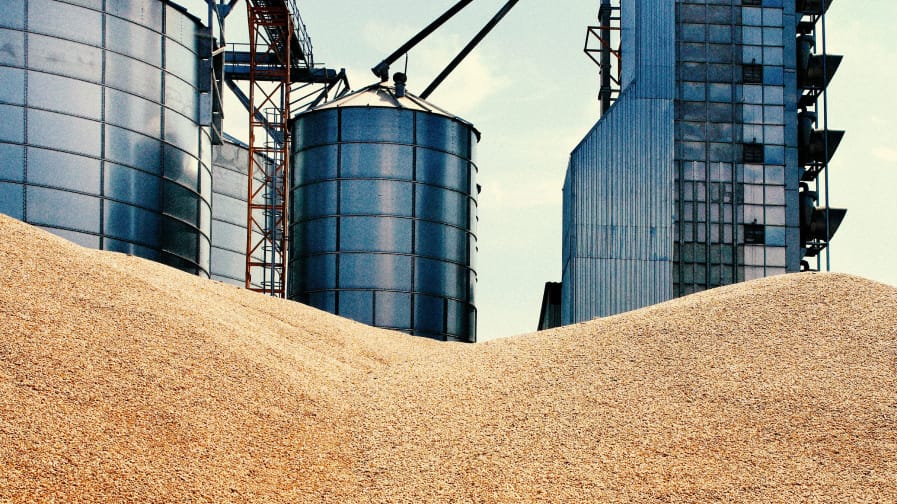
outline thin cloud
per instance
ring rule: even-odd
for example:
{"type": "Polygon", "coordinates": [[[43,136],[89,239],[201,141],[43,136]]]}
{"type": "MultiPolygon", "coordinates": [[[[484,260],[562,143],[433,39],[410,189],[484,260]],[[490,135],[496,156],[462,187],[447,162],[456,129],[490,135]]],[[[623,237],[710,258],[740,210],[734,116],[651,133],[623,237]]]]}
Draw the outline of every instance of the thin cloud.
{"type": "Polygon", "coordinates": [[[873,155],[877,158],[884,161],[893,163],[897,163],[897,149],[886,147],[879,147],[872,150],[873,155]]]}

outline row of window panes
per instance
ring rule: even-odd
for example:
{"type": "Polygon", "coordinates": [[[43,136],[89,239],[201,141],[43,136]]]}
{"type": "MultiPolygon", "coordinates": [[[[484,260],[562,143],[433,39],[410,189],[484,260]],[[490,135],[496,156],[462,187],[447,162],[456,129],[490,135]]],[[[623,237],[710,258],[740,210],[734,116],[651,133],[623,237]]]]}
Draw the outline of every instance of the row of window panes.
{"type": "MultiPolygon", "coordinates": [[[[745,124],[733,130],[731,123],[712,123],[692,121],[677,121],[677,140],[681,143],[680,150],[680,157],[684,159],[697,160],[703,159],[705,150],[709,156],[718,157],[725,154],[710,154],[711,150],[723,148],[714,144],[719,143],[730,145],[743,142],[770,145],[783,145],[785,141],[785,131],[784,126],[774,125],[767,125],[745,124]],[[742,133],[733,136],[733,131],[742,133]]],[[[712,161],[729,161],[725,160],[715,159],[712,161]]]]}
{"type": "MultiPolygon", "coordinates": [[[[703,181],[707,179],[707,163],[700,161],[683,162],[682,172],[684,180],[703,181]]],[[[717,162],[715,163],[710,163],[710,181],[732,181],[732,163],[717,162]]]]}
{"type": "Polygon", "coordinates": [[[753,223],[771,226],[785,226],[786,222],[786,217],[785,206],[759,205],[744,205],[739,207],[740,222],[753,223]]]}
{"type": "Polygon", "coordinates": [[[735,194],[732,183],[726,183],[714,182],[709,185],[709,192],[706,184],[702,182],[684,182],[681,187],[685,190],[677,195],[677,199],[686,202],[705,202],[709,201],[718,205],[729,205],[735,202],[735,194]]]}
{"type": "Polygon", "coordinates": [[[693,224],[695,223],[681,223],[681,234],[677,233],[674,239],[677,241],[703,243],[708,242],[708,232],[710,236],[709,242],[714,244],[725,243],[732,244],[736,241],[732,225],[725,225],[721,226],[717,224],[709,226],[709,230],[703,223],[693,224]]]}
{"type": "Polygon", "coordinates": [[[761,64],[771,68],[776,66],[781,67],[784,63],[784,50],[783,46],[749,45],[736,46],[729,44],[712,44],[683,42],[678,44],[679,52],[677,59],[680,63],[688,62],[695,63],[724,64],[728,65],[746,63],[761,64]]]}
{"type": "Polygon", "coordinates": [[[744,267],[744,281],[768,277],[768,276],[783,275],[787,273],[786,267],[773,267],[767,266],[765,267],[744,267]]]}
{"type": "Polygon", "coordinates": [[[740,108],[740,113],[736,112],[736,117],[742,123],[757,124],[784,125],[784,105],[759,105],[743,104],[740,108]]]}
{"type": "MultiPolygon", "coordinates": [[[[778,222],[774,225],[752,224],[739,224],[738,233],[734,235],[735,227],[731,221],[732,213],[730,208],[723,208],[724,218],[729,220],[725,222],[705,222],[702,217],[695,221],[686,218],[681,220],[675,230],[675,240],[678,241],[703,243],[709,240],[713,243],[732,243],[736,241],[740,243],[746,242],[778,246],[784,246],[786,242],[786,229],[783,222],[778,222]],[[745,230],[745,226],[749,225],[750,229],[745,230]]],[[[716,209],[715,218],[719,218],[719,209],[716,209]]],[[[782,207],[772,207],[782,210],[782,207]]]]}
{"type": "MultiPolygon", "coordinates": [[[[717,242],[709,245],[703,241],[692,243],[685,241],[681,243],[676,243],[674,247],[674,260],[681,265],[687,267],[693,264],[700,267],[708,263],[713,264],[729,265],[733,264],[737,254],[738,265],[786,267],[786,249],[784,245],[784,240],[781,244],[751,245],[735,245],[730,242],[721,244],[717,242]]],[[[779,228],[782,232],[784,236],[784,228],[779,228]]],[[[771,232],[767,230],[768,238],[771,232]]]]}
{"type": "Polygon", "coordinates": [[[732,264],[734,260],[736,247],[734,244],[715,244],[709,245],[704,242],[696,243],[676,243],[674,246],[674,261],[684,263],[694,263],[703,264],[709,261],[712,264],[732,264]]]}
{"type": "MultiPolygon", "coordinates": [[[[745,245],[743,248],[743,257],[742,263],[746,266],[761,266],[786,267],[786,248],[783,246],[769,246],[774,244],[766,243],[767,246],[759,245],[745,245]]],[[[767,228],[767,239],[769,236],[770,232],[767,228]]],[[[782,230],[784,236],[784,228],[778,228],[782,230]]]]}
{"type": "Polygon", "coordinates": [[[676,273],[673,280],[679,289],[685,289],[682,294],[688,294],[700,291],[717,286],[727,285],[735,283],[734,269],[733,266],[713,264],[709,265],[709,276],[708,273],[708,265],[705,263],[685,263],[674,269],[676,273]]]}
{"type": "MultiPolygon", "coordinates": [[[[676,141],[676,158],[688,164],[694,161],[705,161],[713,163],[721,162],[729,163],[737,159],[742,159],[742,145],[736,143],[696,142],[676,141]]],[[[781,145],[764,145],[758,142],[762,155],[756,160],[745,157],[744,160],[750,162],[760,162],[783,165],[785,161],[785,147],[781,145]]],[[[752,144],[754,142],[746,142],[752,144]]]]}

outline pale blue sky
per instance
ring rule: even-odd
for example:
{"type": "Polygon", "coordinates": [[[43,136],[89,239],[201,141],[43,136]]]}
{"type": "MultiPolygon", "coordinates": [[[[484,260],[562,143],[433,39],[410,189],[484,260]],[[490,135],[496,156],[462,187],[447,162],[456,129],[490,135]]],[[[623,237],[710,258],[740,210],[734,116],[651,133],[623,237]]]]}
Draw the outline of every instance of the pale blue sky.
{"type": "MultiPolygon", "coordinates": [[[[481,182],[477,300],[479,342],[535,330],[544,282],[560,280],[561,188],[569,153],[599,117],[597,67],[582,53],[586,27],[595,21],[599,0],[568,0],[561,2],[522,0],[468,59],[429,98],[435,104],[471,122],[483,133],[477,156],[481,182]]],[[[848,131],[832,163],[830,181],[832,206],[849,208],[847,218],[832,243],[832,271],[849,272],[897,286],[897,265],[892,258],[897,246],[897,133],[894,126],[897,115],[897,53],[890,49],[893,32],[890,22],[897,14],[897,4],[891,0],[870,0],[861,2],[834,1],[827,17],[829,52],[846,56],[829,91],[829,127],[848,131]]],[[[354,89],[376,81],[369,69],[451,5],[456,0],[420,1],[415,0],[349,1],[297,0],[314,45],[316,61],[335,68],[346,67],[354,89]]],[[[409,54],[409,91],[418,94],[502,5],[505,0],[478,0],[409,54]]],[[[229,20],[229,42],[246,41],[245,3],[238,2],[238,14],[229,20]]],[[[239,137],[246,127],[242,109],[232,103],[226,111],[229,130],[239,137]]],[[[405,65],[403,60],[393,65],[393,72],[405,65]]]]}

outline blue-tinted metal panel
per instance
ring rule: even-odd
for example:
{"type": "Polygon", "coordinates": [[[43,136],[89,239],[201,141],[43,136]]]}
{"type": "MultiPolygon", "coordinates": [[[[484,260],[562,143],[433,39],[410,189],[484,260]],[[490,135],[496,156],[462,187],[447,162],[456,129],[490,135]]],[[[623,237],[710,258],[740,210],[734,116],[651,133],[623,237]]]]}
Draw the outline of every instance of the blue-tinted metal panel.
{"type": "Polygon", "coordinates": [[[470,168],[468,160],[461,157],[446,155],[442,152],[428,149],[417,149],[417,180],[427,184],[454,189],[461,192],[471,192],[470,182],[469,184],[470,168]]]}
{"type": "Polygon", "coordinates": [[[28,0],[28,14],[29,28],[35,32],[46,34],[51,36],[98,46],[102,44],[102,18],[101,13],[90,9],[50,0],[28,0]]]}
{"type": "Polygon", "coordinates": [[[200,198],[198,194],[175,183],[166,180],[162,182],[163,193],[162,200],[162,208],[163,214],[172,216],[182,221],[192,223],[198,223],[199,219],[199,204],[200,198]]]}
{"type": "Polygon", "coordinates": [[[97,159],[34,147],[28,149],[29,168],[27,175],[28,183],[100,195],[101,191],[100,161],[97,159]]]}
{"type": "Polygon", "coordinates": [[[164,3],[160,2],[107,2],[107,9],[108,13],[131,21],[138,25],[143,26],[161,33],[163,28],[162,24],[164,3]]]}
{"type": "Polygon", "coordinates": [[[408,329],[411,312],[411,294],[404,292],[375,291],[375,317],[374,324],[381,327],[387,327],[401,329],[408,329]]]}
{"type": "Polygon", "coordinates": [[[292,210],[291,215],[295,216],[295,220],[299,220],[337,214],[338,190],[339,184],[335,181],[311,184],[295,189],[291,200],[292,210]]]}
{"type": "Polygon", "coordinates": [[[104,193],[106,197],[124,202],[143,206],[151,210],[160,210],[161,180],[156,176],[128,167],[106,162],[104,169],[104,193]]]}
{"type": "Polygon", "coordinates": [[[3,119],[0,123],[0,141],[14,143],[20,143],[24,142],[24,108],[10,105],[0,105],[0,115],[3,119]]]}
{"type": "Polygon", "coordinates": [[[165,53],[166,69],[169,73],[189,83],[195,83],[197,80],[198,62],[197,57],[191,50],[167,37],[165,40],[165,53]]]}
{"type": "MultiPolygon", "coordinates": [[[[339,219],[334,217],[304,221],[296,224],[291,229],[291,235],[299,238],[295,249],[297,254],[306,255],[337,251],[337,232],[339,219]]],[[[366,236],[346,236],[351,231],[345,231],[343,238],[342,250],[349,250],[362,251],[368,249],[356,244],[363,240],[366,236]]],[[[359,219],[375,219],[368,217],[353,217],[353,222],[357,223],[359,219]]],[[[372,236],[371,240],[377,240],[378,236],[372,236]]],[[[344,225],[348,218],[342,218],[344,225]]],[[[362,235],[370,234],[362,230],[362,235]]],[[[388,249],[388,244],[380,248],[388,249]]]]}
{"type": "Polygon", "coordinates": [[[19,145],[4,143],[0,143],[0,173],[0,180],[20,182],[24,182],[24,154],[25,150],[23,146],[19,145]]]}
{"type": "Polygon", "coordinates": [[[562,322],[567,324],[633,309],[672,298],[671,264],[673,256],[673,193],[675,65],[675,3],[671,2],[645,4],[631,0],[621,2],[624,52],[623,79],[624,89],[619,98],[571,154],[564,188],[562,322]]]}
{"type": "Polygon", "coordinates": [[[339,260],[339,282],[340,288],[355,289],[375,289],[411,291],[411,257],[386,254],[358,253],[342,253],[339,260]]]}
{"type": "Polygon", "coordinates": [[[50,147],[90,156],[99,157],[101,150],[101,124],[98,122],[57,113],[30,109],[28,113],[28,139],[30,144],[50,147]]]}
{"type": "Polygon", "coordinates": [[[322,290],[336,290],[337,286],[337,255],[331,254],[329,255],[304,256],[301,261],[292,260],[290,270],[289,268],[290,285],[301,286],[306,293],[322,290]]]}
{"type": "Polygon", "coordinates": [[[34,71],[28,72],[29,106],[99,120],[101,116],[101,106],[102,88],[98,85],[64,77],[34,71]],[[77,100],[72,100],[73,96],[77,96],[77,100]]]}
{"type": "Polygon", "coordinates": [[[670,264],[672,259],[673,222],[672,209],[673,119],[671,102],[666,100],[642,100],[626,95],[617,102],[572,154],[564,189],[564,237],[563,246],[564,268],[563,288],[564,324],[633,309],[671,298],[670,264]],[[650,141],[638,135],[650,134],[650,141]]]}
{"type": "MultiPolygon", "coordinates": [[[[24,33],[19,31],[6,29],[0,29],[0,57],[0,64],[18,66],[24,66],[24,33]]],[[[0,16],[0,20],[4,19],[7,16],[0,16]]]]}
{"type": "MultiPolygon", "coordinates": [[[[339,249],[344,252],[389,252],[407,254],[412,252],[412,219],[385,217],[355,217],[345,216],[340,218],[340,238],[339,249]]],[[[334,226],[335,222],[322,221],[326,225],[334,226]]],[[[313,239],[315,234],[320,234],[320,232],[312,234],[308,239],[313,239]]],[[[308,227],[304,231],[309,232],[308,227]]],[[[313,221],[317,223],[321,221],[313,221]]]]}
{"type": "MultiPolygon", "coordinates": [[[[400,182],[381,180],[342,180],[340,192],[340,210],[342,214],[371,215],[382,214],[386,215],[411,216],[412,208],[412,194],[413,184],[406,182],[400,182]]],[[[306,189],[305,194],[309,194],[306,189]]]]}
{"type": "Polygon", "coordinates": [[[25,0],[5,0],[3,8],[5,12],[0,17],[0,27],[5,27],[17,29],[23,29],[25,24],[25,0]]]}
{"type": "Polygon", "coordinates": [[[21,220],[24,218],[24,186],[21,184],[0,181],[0,212],[14,218],[21,220]]]}
{"type": "Polygon", "coordinates": [[[105,103],[105,118],[108,123],[118,125],[136,131],[154,138],[159,138],[161,134],[161,113],[162,109],[159,103],[144,99],[137,96],[110,88],[106,90],[105,103]]]}
{"type": "Polygon", "coordinates": [[[163,174],[164,178],[177,182],[179,184],[196,191],[200,190],[198,160],[190,154],[170,146],[165,146],[163,153],[164,157],[164,167],[163,174]]]}
{"type": "Polygon", "coordinates": [[[464,228],[468,227],[468,196],[462,193],[423,185],[416,185],[415,213],[419,218],[443,222],[464,228]]]}
{"type": "MultiPolygon", "coordinates": [[[[0,67],[0,102],[17,105],[23,105],[25,96],[24,75],[22,71],[16,68],[0,67]]],[[[0,53],[4,50],[0,48],[0,53]]]]}
{"type": "MultiPolygon", "coordinates": [[[[310,148],[294,154],[292,167],[294,175],[293,179],[304,183],[308,183],[323,180],[331,180],[337,178],[339,149],[337,145],[327,145],[320,147],[310,148]]],[[[295,124],[301,124],[301,121],[295,124]]]]}
{"type": "Polygon", "coordinates": [[[426,221],[418,221],[417,226],[415,249],[416,253],[423,256],[442,258],[463,264],[467,263],[468,246],[467,233],[464,229],[426,221]]]}
{"type": "Polygon", "coordinates": [[[346,142],[390,142],[410,144],[414,141],[414,133],[413,114],[399,109],[385,108],[354,107],[341,109],[341,141],[346,142]]]}
{"type": "Polygon", "coordinates": [[[373,301],[374,291],[352,291],[344,290],[339,293],[339,306],[338,315],[349,318],[362,323],[370,325],[374,323],[374,308],[373,301]]]}
{"type": "Polygon", "coordinates": [[[158,69],[141,61],[107,51],[106,58],[107,78],[106,82],[107,86],[131,93],[156,102],[160,102],[162,97],[162,84],[158,76],[150,80],[147,76],[160,74],[158,69]]]}
{"type": "Polygon", "coordinates": [[[165,106],[170,109],[188,118],[199,119],[199,99],[200,95],[196,88],[179,78],[174,78],[168,77],[165,83],[165,106]]]}
{"type": "Polygon", "coordinates": [[[160,229],[160,218],[158,213],[134,206],[107,200],[104,204],[104,234],[121,240],[138,244],[158,250],[160,246],[159,237],[160,229]]]}
{"type": "MultiPolygon", "coordinates": [[[[28,62],[29,68],[59,75],[64,75],[91,82],[100,83],[103,75],[102,60],[102,49],[83,44],[31,33],[28,38],[28,62]]],[[[149,74],[145,72],[133,77],[140,78],[149,74]]],[[[111,70],[106,76],[112,75],[111,70]]]]}
{"type": "Polygon", "coordinates": [[[407,146],[384,144],[358,143],[356,144],[346,144],[341,147],[341,169],[340,176],[344,178],[383,178],[405,180],[413,180],[413,147],[407,146]]]}
{"type": "Polygon", "coordinates": [[[57,226],[79,231],[95,233],[100,233],[100,199],[94,196],[83,195],[61,190],[30,186],[26,192],[26,213],[28,222],[50,226],[57,226]]]}
{"type": "Polygon", "coordinates": [[[417,114],[416,132],[417,136],[417,144],[423,146],[454,154],[467,159],[471,159],[470,144],[470,127],[460,122],[448,119],[442,116],[423,114],[417,114]]]}
{"type": "Polygon", "coordinates": [[[159,251],[155,249],[139,245],[131,242],[121,241],[106,237],[103,241],[103,246],[105,250],[119,252],[137,256],[155,261],[159,261],[160,257],[159,251]]]}
{"type": "Polygon", "coordinates": [[[41,226],[36,226],[42,229],[81,246],[94,249],[100,248],[100,239],[97,235],[85,233],[53,227],[41,226]]]}
{"type": "Polygon", "coordinates": [[[445,330],[444,320],[445,316],[444,310],[445,300],[439,297],[423,295],[414,295],[414,333],[433,337],[443,333],[445,330]]]}
{"type": "MultiPolygon", "coordinates": [[[[106,16],[106,33],[107,39],[117,41],[113,49],[118,52],[134,58],[142,60],[154,66],[162,67],[162,34],[134,23],[114,16],[106,16]]],[[[110,7],[110,11],[130,2],[111,2],[115,5],[110,7]]],[[[141,2],[145,5],[149,2],[141,2]]]]}
{"type": "MultiPolygon", "coordinates": [[[[327,145],[336,144],[339,140],[339,117],[338,113],[332,110],[326,110],[318,112],[311,112],[303,116],[303,120],[295,121],[292,131],[295,138],[303,140],[301,146],[304,149],[319,145],[327,145]]],[[[307,180],[307,176],[303,175],[296,180],[307,180]]],[[[316,172],[324,167],[312,169],[316,172]]],[[[297,150],[302,151],[297,144],[297,150]]]]}

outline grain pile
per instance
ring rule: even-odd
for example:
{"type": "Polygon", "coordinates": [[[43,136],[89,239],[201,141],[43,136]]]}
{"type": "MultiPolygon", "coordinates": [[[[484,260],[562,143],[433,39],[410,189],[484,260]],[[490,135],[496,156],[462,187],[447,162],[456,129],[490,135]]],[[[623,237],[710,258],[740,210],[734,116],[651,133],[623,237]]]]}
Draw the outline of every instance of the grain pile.
{"type": "Polygon", "coordinates": [[[83,249],[0,215],[0,460],[0,501],[529,502],[809,501],[893,502],[897,493],[897,289],[847,275],[803,274],[772,278],[699,294],[635,312],[551,331],[474,345],[445,344],[369,328],[297,304],[266,298],[132,257],[83,249]]]}

